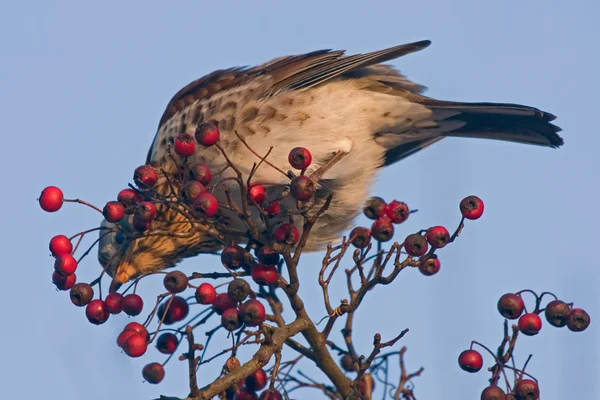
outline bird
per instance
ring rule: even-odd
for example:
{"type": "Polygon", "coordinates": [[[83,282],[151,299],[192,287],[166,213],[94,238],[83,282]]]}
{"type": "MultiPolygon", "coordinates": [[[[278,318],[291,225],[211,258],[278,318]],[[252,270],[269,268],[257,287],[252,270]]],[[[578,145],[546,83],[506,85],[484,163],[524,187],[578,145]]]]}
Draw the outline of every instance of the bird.
{"type": "MultiPolygon", "coordinates": [[[[288,152],[295,147],[305,147],[311,152],[313,161],[306,173],[310,174],[327,165],[337,153],[344,155],[319,177],[314,202],[318,208],[332,194],[331,203],[312,229],[304,251],[315,252],[340,239],[344,232],[352,227],[370,193],[378,172],[448,137],[481,138],[557,148],[563,145],[559,127],[553,124],[554,115],[533,107],[510,103],[444,101],[424,96],[425,87],[409,80],[387,62],[423,50],[431,44],[428,39],[363,54],[346,55],[344,50],[320,50],[298,55],[279,57],[256,67],[236,67],[215,71],[190,83],[175,94],[166,107],[147,155],[146,162],[164,171],[166,177],[177,172],[177,163],[170,150],[176,136],[184,132],[192,134],[201,123],[215,123],[220,132],[220,145],[240,171],[247,175],[258,160],[256,154],[265,155],[272,148],[267,161],[282,170],[289,170],[288,152]]],[[[98,253],[100,263],[112,278],[114,288],[139,276],[173,267],[183,259],[203,253],[214,253],[224,248],[229,240],[245,240],[241,238],[217,239],[202,232],[189,237],[149,236],[125,240],[111,232],[101,236],[98,253]]],[[[265,185],[272,195],[289,183],[289,177],[263,164],[252,178],[265,185]]],[[[198,149],[188,162],[207,163],[213,171],[221,171],[226,165],[225,159],[214,146],[198,149]]],[[[185,229],[179,214],[163,210],[154,223],[158,229],[175,231],[185,229]]],[[[282,202],[280,216],[273,222],[276,226],[289,220],[289,211],[296,210],[296,203],[291,199],[282,202]]],[[[242,223],[238,215],[223,209],[219,215],[233,225],[242,223]]],[[[130,218],[120,223],[120,230],[126,232],[132,230],[130,218]]],[[[221,203],[226,201],[223,191],[216,187],[215,194],[221,203]]],[[[239,187],[228,185],[236,199],[240,198],[239,187]]],[[[302,228],[301,215],[293,215],[295,226],[302,228]]],[[[234,175],[230,169],[221,173],[220,180],[234,175]]],[[[103,220],[101,227],[116,228],[115,224],[103,220]]],[[[260,223],[259,215],[255,211],[251,217],[260,223]]],[[[163,178],[159,185],[164,188],[167,184],[163,178]]]]}

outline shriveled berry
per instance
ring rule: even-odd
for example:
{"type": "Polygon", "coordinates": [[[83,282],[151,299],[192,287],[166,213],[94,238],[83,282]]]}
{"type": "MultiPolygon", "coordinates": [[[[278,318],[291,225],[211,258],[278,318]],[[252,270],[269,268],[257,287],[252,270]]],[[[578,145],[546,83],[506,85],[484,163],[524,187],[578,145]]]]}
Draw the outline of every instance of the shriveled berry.
{"type": "Polygon", "coordinates": [[[143,308],[143,300],[138,294],[131,293],[124,296],[121,303],[122,309],[127,315],[132,316],[137,316],[142,312],[143,308]]]}
{"type": "Polygon", "coordinates": [[[204,122],[199,125],[196,129],[195,134],[195,138],[197,142],[203,146],[208,147],[212,146],[218,142],[220,135],[219,129],[214,123],[208,122],[204,122]]]}
{"type": "Polygon", "coordinates": [[[349,239],[353,246],[360,249],[366,248],[370,244],[371,238],[371,232],[368,228],[360,227],[356,227],[350,232],[349,239]]]}
{"type": "Polygon", "coordinates": [[[391,220],[395,224],[399,224],[407,220],[410,214],[409,206],[406,203],[397,201],[398,200],[394,200],[389,203],[386,209],[386,214],[391,220]]]}
{"type": "Polygon", "coordinates": [[[591,319],[588,313],[584,310],[580,308],[573,308],[567,316],[566,320],[566,324],[569,330],[576,332],[580,332],[586,329],[590,325],[591,319]]]}
{"type": "Polygon", "coordinates": [[[120,221],[124,217],[125,213],[125,208],[123,204],[118,201],[110,201],[106,203],[103,209],[103,214],[106,220],[113,223],[120,221]]]}
{"type": "Polygon", "coordinates": [[[71,288],[70,293],[70,298],[73,304],[79,307],[86,306],[93,299],[94,295],[94,291],[91,285],[84,283],[77,283],[71,288]]]}
{"type": "Polygon", "coordinates": [[[134,205],[143,201],[143,197],[136,191],[130,188],[127,188],[120,191],[117,197],[117,201],[118,201],[126,207],[130,207],[134,205]]]}
{"type": "Polygon", "coordinates": [[[524,335],[531,336],[538,334],[542,327],[542,321],[538,314],[534,313],[526,313],[521,316],[518,321],[518,325],[519,329],[524,335]]]}
{"type": "Polygon", "coordinates": [[[494,385],[495,386],[489,386],[487,387],[482,391],[480,400],[506,400],[506,395],[504,391],[504,390],[499,387],[494,385]]]}
{"type": "Polygon", "coordinates": [[[384,215],[384,216],[377,218],[373,223],[371,227],[371,234],[374,239],[379,242],[386,242],[392,239],[394,234],[394,227],[390,218],[384,215]]]}
{"type": "Polygon", "coordinates": [[[59,290],[69,290],[75,285],[76,281],[76,274],[64,275],[55,270],[52,275],[52,281],[59,290]]]}
{"type": "Polygon", "coordinates": [[[251,274],[252,278],[257,284],[262,285],[271,285],[277,282],[278,276],[278,272],[276,267],[272,265],[257,264],[252,267],[251,274]]]}
{"type": "Polygon", "coordinates": [[[158,175],[156,169],[152,166],[147,164],[137,167],[134,173],[133,179],[135,183],[139,188],[144,189],[149,189],[153,187],[157,183],[158,179],[158,175]]]}
{"type": "Polygon", "coordinates": [[[428,248],[428,244],[426,239],[419,233],[415,233],[407,236],[404,242],[404,247],[406,252],[411,256],[422,256],[427,252],[428,248]]]}
{"type": "Polygon", "coordinates": [[[60,273],[64,275],[71,275],[76,271],[78,264],[74,257],[70,254],[63,254],[58,256],[57,255],[54,265],[55,270],[60,273]]]}
{"type": "Polygon", "coordinates": [[[123,298],[122,294],[118,293],[114,292],[116,293],[109,293],[106,297],[104,301],[108,310],[111,314],[119,314],[122,310],[122,302],[123,298]]]}
{"type": "Polygon", "coordinates": [[[168,302],[163,302],[159,307],[157,311],[158,320],[162,320],[164,315],[163,324],[170,325],[180,321],[186,318],[189,312],[189,305],[184,298],[179,296],[175,296],[167,309],[168,302]]]}
{"type": "Polygon", "coordinates": [[[237,308],[237,303],[229,297],[227,293],[219,293],[216,297],[212,304],[213,309],[218,315],[222,315],[225,310],[231,308],[237,308]]]}
{"type": "Polygon", "coordinates": [[[142,371],[143,378],[150,384],[157,384],[161,382],[164,378],[165,374],[165,369],[160,363],[154,362],[145,365],[142,371]]]}
{"type": "Polygon", "coordinates": [[[567,316],[571,310],[568,304],[560,300],[553,300],[546,305],[545,312],[545,316],[549,324],[556,327],[564,327],[566,324],[566,320],[567,316]]]}
{"type": "Polygon", "coordinates": [[[166,332],[162,334],[157,338],[156,348],[159,352],[165,354],[172,354],[176,351],[179,341],[176,335],[170,332],[166,332]]]}
{"type": "Polygon", "coordinates": [[[243,322],[248,326],[252,327],[257,326],[265,320],[266,311],[264,305],[259,301],[255,299],[250,299],[241,305],[239,314],[243,322]]]}
{"type": "Polygon", "coordinates": [[[524,310],[524,304],[523,300],[520,295],[512,293],[506,293],[500,297],[497,305],[497,309],[504,318],[511,319],[516,319],[520,317],[524,310]]]}
{"type": "Polygon", "coordinates": [[[212,179],[212,173],[209,166],[203,163],[198,163],[191,168],[189,173],[190,179],[197,181],[205,186],[209,185],[212,179]]]}
{"type": "Polygon", "coordinates": [[[147,340],[142,334],[134,333],[127,338],[124,343],[122,347],[124,352],[130,357],[135,358],[142,356],[146,352],[147,348],[147,340]]]}
{"type": "Polygon", "coordinates": [[[375,220],[385,215],[386,214],[387,204],[382,198],[378,197],[372,197],[367,200],[363,209],[363,212],[366,217],[370,219],[375,220]]]}
{"type": "Polygon", "coordinates": [[[182,192],[182,196],[187,202],[192,203],[197,199],[200,194],[205,192],[205,188],[200,182],[196,181],[188,181],[184,186],[182,192]]]}
{"type": "Polygon", "coordinates": [[[188,286],[189,281],[187,276],[183,272],[179,271],[172,271],[165,275],[163,282],[163,284],[166,290],[172,293],[179,293],[184,291],[188,286]]]}
{"type": "Polygon", "coordinates": [[[247,298],[251,291],[249,284],[243,279],[239,278],[233,280],[229,283],[227,292],[229,297],[233,300],[237,302],[242,302],[247,298]]]}
{"type": "Polygon", "coordinates": [[[133,331],[136,333],[140,334],[148,341],[150,338],[148,330],[141,324],[137,322],[134,321],[129,323],[124,327],[124,331],[133,331]]]}
{"type": "Polygon", "coordinates": [[[196,289],[195,294],[196,301],[200,304],[206,305],[211,304],[216,300],[217,294],[215,289],[213,285],[209,283],[203,283],[196,289]]]}
{"type": "Polygon", "coordinates": [[[281,225],[276,229],[274,234],[274,238],[277,243],[290,245],[294,245],[298,242],[299,238],[299,231],[294,225],[289,223],[286,223],[281,225]]]}
{"type": "Polygon", "coordinates": [[[430,276],[435,274],[440,271],[441,264],[437,256],[433,255],[432,257],[428,257],[422,260],[418,268],[421,273],[426,276],[430,276]]]}
{"type": "Polygon", "coordinates": [[[71,241],[64,235],[55,235],[51,240],[49,244],[49,248],[53,256],[56,257],[66,254],[70,254],[72,252],[73,248],[71,241]]]}
{"type": "Polygon", "coordinates": [[[250,189],[248,191],[250,197],[255,203],[260,204],[266,200],[266,193],[264,187],[261,185],[251,185],[250,189]]]}
{"type": "Polygon", "coordinates": [[[288,156],[288,162],[294,169],[301,170],[308,168],[312,161],[312,156],[309,150],[305,148],[301,147],[296,147],[291,150],[288,156]]]}
{"type": "Polygon", "coordinates": [[[193,205],[194,209],[200,213],[204,217],[212,217],[217,213],[218,209],[218,202],[216,198],[210,193],[205,192],[200,194],[199,194],[195,201],[193,205]]]}
{"type": "Polygon", "coordinates": [[[515,384],[514,389],[514,394],[517,400],[539,400],[539,388],[538,384],[534,381],[530,379],[523,379],[515,384]]]}
{"type": "Polygon", "coordinates": [[[341,365],[344,370],[348,372],[352,372],[356,371],[356,366],[352,357],[350,354],[346,353],[341,357],[340,362],[341,365]]]}
{"type": "Polygon", "coordinates": [[[261,390],[266,387],[268,382],[268,378],[266,372],[262,369],[258,369],[245,379],[245,385],[248,389],[256,391],[261,390]]]}
{"type": "Polygon", "coordinates": [[[175,143],[174,147],[175,153],[182,157],[190,157],[195,153],[195,149],[196,145],[193,137],[189,134],[185,133],[180,133],[175,139],[175,143]]]}
{"type": "Polygon", "coordinates": [[[135,209],[134,216],[134,221],[136,217],[141,222],[148,223],[152,222],[155,218],[157,214],[156,208],[154,204],[150,202],[145,201],[138,204],[135,209]]]}
{"type": "Polygon", "coordinates": [[[42,191],[38,200],[40,206],[44,211],[49,212],[56,212],[61,208],[63,204],[64,198],[62,190],[55,186],[48,186],[42,191]]]}
{"type": "Polygon", "coordinates": [[[290,186],[291,194],[293,198],[299,201],[308,201],[315,195],[316,189],[315,185],[312,179],[305,175],[301,175],[291,180],[290,186]]]}
{"type": "Polygon", "coordinates": [[[233,331],[239,328],[241,324],[238,314],[238,310],[235,308],[230,308],[225,310],[221,316],[221,324],[225,329],[229,331],[233,331]]]}
{"type": "Polygon", "coordinates": [[[442,248],[448,244],[450,240],[450,235],[446,228],[442,226],[435,226],[428,229],[426,234],[426,238],[428,242],[432,247],[437,248],[442,248]]]}
{"type": "Polygon", "coordinates": [[[273,392],[268,391],[270,390],[266,390],[261,393],[259,400],[282,400],[283,398],[282,394],[277,390],[273,390],[273,392]]]}
{"type": "Polygon", "coordinates": [[[483,364],[483,359],[481,355],[478,351],[470,349],[472,350],[466,350],[462,352],[459,356],[458,361],[459,365],[464,371],[472,373],[478,372],[482,368],[483,364]]]}
{"type": "Polygon", "coordinates": [[[256,255],[260,263],[270,265],[277,265],[280,260],[280,255],[276,251],[269,247],[264,246],[256,251],[256,255]]]}
{"type": "Polygon", "coordinates": [[[86,316],[89,321],[93,324],[98,325],[105,323],[108,319],[110,315],[103,300],[96,299],[89,302],[86,307],[86,316]]]}
{"type": "Polygon", "coordinates": [[[244,258],[245,253],[243,249],[236,245],[232,245],[227,247],[222,251],[221,256],[221,261],[224,266],[233,270],[237,270],[243,266],[245,257],[244,258]]]}
{"type": "Polygon", "coordinates": [[[476,196],[472,195],[463,199],[460,203],[459,207],[462,214],[464,218],[471,220],[475,220],[481,217],[483,213],[484,209],[484,204],[482,200],[476,196]]]}

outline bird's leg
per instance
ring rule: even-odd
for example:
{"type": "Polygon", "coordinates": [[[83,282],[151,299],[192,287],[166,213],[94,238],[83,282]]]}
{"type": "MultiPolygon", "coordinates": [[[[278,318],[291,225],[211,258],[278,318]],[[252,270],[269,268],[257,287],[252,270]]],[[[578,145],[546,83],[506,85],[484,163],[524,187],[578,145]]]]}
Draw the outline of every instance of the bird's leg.
{"type": "Polygon", "coordinates": [[[329,160],[310,175],[308,176],[315,182],[319,182],[321,178],[324,174],[326,172],[345,156],[350,153],[340,150],[333,154],[333,155],[329,160]]]}

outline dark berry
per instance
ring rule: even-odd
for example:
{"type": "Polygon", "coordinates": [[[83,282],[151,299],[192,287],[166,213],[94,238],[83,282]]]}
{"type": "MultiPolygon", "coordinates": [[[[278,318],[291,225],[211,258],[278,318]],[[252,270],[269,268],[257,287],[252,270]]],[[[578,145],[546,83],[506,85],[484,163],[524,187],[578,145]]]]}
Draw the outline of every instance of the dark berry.
{"type": "Polygon", "coordinates": [[[208,147],[213,145],[219,141],[220,133],[218,127],[214,124],[210,122],[205,122],[200,124],[197,128],[195,132],[195,138],[197,142],[203,146],[208,147]]]}
{"type": "Polygon", "coordinates": [[[268,378],[266,372],[262,369],[258,369],[245,379],[245,384],[246,388],[251,389],[249,390],[257,391],[261,390],[266,387],[268,382],[268,378]]]}
{"type": "Polygon", "coordinates": [[[257,250],[256,253],[259,262],[263,264],[272,265],[277,265],[280,260],[280,255],[276,251],[269,247],[264,246],[257,250]]]}
{"type": "Polygon", "coordinates": [[[188,181],[184,186],[182,192],[182,196],[187,202],[192,203],[197,199],[200,194],[205,192],[205,188],[200,182],[196,181],[188,181]]]}
{"type": "Polygon", "coordinates": [[[294,225],[289,223],[286,223],[281,225],[276,229],[274,234],[274,238],[277,243],[290,245],[294,245],[298,242],[299,238],[299,231],[294,225]]]}
{"type": "Polygon", "coordinates": [[[436,256],[431,256],[433,257],[428,257],[422,260],[421,261],[418,268],[421,273],[426,276],[430,276],[435,274],[440,271],[441,264],[439,260],[436,256]]]}
{"type": "Polygon", "coordinates": [[[372,197],[367,200],[363,209],[363,212],[366,217],[370,219],[375,220],[385,215],[387,207],[386,202],[382,198],[378,197],[372,197]]]}
{"type": "Polygon", "coordinates": [[[118,201],[126,207],[132,206],[143,201],[143,197],[136,191],[130,188],[128,188],[120,191],[117,197],[117,201],[118,201]]]}
{"type": "Polygon", "coordinates": [[[360,249],[366,248],[370,244],[371,238],[371,232],[368,228],[360,227],[356,227],[350,232],[349,239],[353,246],[360,249]]]}
{"type": "Polygon", "coordinates": [[[288,161],[293,168],[299,170],[303,170],[307,168],[311,165],[312,160],[312,156],[310,152],[306,148],[300,147],[296,147],[290,151],[288,157],[288,161]]]}
{"type": "Polygon", "coordinates": [[[410,211],[406,203],[397,201],[398,200],[394,200],[390,203],[389,203],[386,209],[386,215],[391,219],[393,224],[399,224],[407,220],[410,214],[410,211]]]}
{"type": "Polygon", "coordinates": [[[265,316],[266,312],[264,305],[259,301],[255,299],[251,299],[243,303],[240,307],[240,316],[243,322],[248,326],[257,326],[265,320],[265,316]]]}
{"type": "Polygon", "coordinates": [[[476,196],[471,195],[465,198],[461,201],[459,207],[462,214],[464,218],[471,220],[475,220],[481,217],[483,213],[484,209],[484,204],[482,200],[476,196]]]}
{"type": "Polygon", "coordinates": [[[267,212],[268,216],[272,217],[278,215],[280,212],[280,203],[277,201],[273,201],[266,207],[265,211],[267,212]]]}
{"type": "Polygon", "coordinates": [[[73,304],[79,307],[86,306],[93,299],[94,295],[94,291],[91,285],[84,283],[77,283],[71,288],[70,293],[70,298],[73,304]]]}
{"type": "Polygon", "coordinates": [[[142,356],[146,352],[148,343],[146,337],[138,333],[134,333],[127,338],[124,343],[122,347],[124,352],[130,357],[135,358],[142,356]]]}
{"type": "Polygon", "coordinates": [[[496,386],[490,386],[488,387],[487,387],[482,391],[480,400],[506,400],[506,395],[504,391],[500,387],[496,386]]]}
{"type": "Polygon", "coordinates": [[[200,183],[205,186],[209,185],[212,179],[212,173],[209,166],[203,163],[198,163],[193,166],[190,170],[189,175],[190,173],[190,178],[200,183]]]}
{"type": "Polygon", "coordinates": [[[428,249],[428,245],[427,241],[421,234],[415,233],[407,236],[404,242],[404,247],[406,252],[411,256],[421,256],[425,254],[428,249]]]}
{"type": "Polygon", "coordinates": [[[142,371],[143,378],[150,384],[157,384],[161,382],[164,378],[165,374],[165,369],[160,363],[154,362],[145,365],[142,371]]]}
{"type": "Polygon", "coordinates": [[[131,293],[123,297],[121,304],[122,305],[122,309],[127,315],[132,316],[137,316],[142,312],[143,308],[143,299],[139,295],[131,293]]]}
{"type": "Polygon", "coordinates": [[[122,310],[122,302],[123,298],[122,294],[118,293],[114,292],[116,293],[109,293],[106,297],[104,301],[108,310],[111,314],[119,314],[122,310]]]}
{"type": "Polygon", "coordinates": [[[230,298],[236,302],[242,302],[247,298],[251,291],[249,284],[243,279],[239,278],[233,280],[229,283],[227,293],[230,298]]]}
{"type": "Polygon", "coordinates": [[[511,319],[516,319],[520,317],[524,310],[524,304],[523,300],[520,295],[512,293],[506,293],[500,297],[497,305],[497,309],[504,318],[511,319]]]}
{"type": "Polygon", "coordinates": [[[371,227],[371,234],[374,239],[379,242],[386,242],[392,239],[394,234],[394,227],[390,218],[384,215],[384,216],[377,218],[373,223],[371,227]]]}
{"type": "Polygon", "coordinates": [[[238,310],[235,308],[230,308],[225,310],[221,316],[221,324],[226,330],[231,331],[238,329],[241,325],[240,319],[238,315],[238,310]]]}
{"type": "Polygon", "coordinates": [[[224,266],[233,270],[237,270],[243,266],[245,259],[245,254],[244,250],[240,247],[236,245],[226,247],[221,254],[221,261],[224,266]]]}
{"type": "Polygon", "coordinates": [[[515,384],[514,389],[514,394],[517,400],[539,400],[539,388],[538,384],[534,381],[530,379],[523,379],[515,384]]]}
{"type": "Polygon", "coordinates": [[[586,329],[590,325],[591,319],[587,312],[580,308],[573,308],[567,316],[566,320],[566,324],[569,330],[576,332],[580,332],[586,329]]]}
{"type": "Polygon", "coordinates": [[[180,321],[186,318],[189,312],[189,305],[185,299],[179,296],[175,296],[170,303],[168,310],[166,307],[169,302],[163,302],[159,307],[157,311],[157,315],[159,320],[163,320],[163,324],[170,325],[180,321]]]}
{"type": "Polygon", "coordinates": [[[300,175],[292,180],[290,185],[291,193],[293,198],[299,201],[307,201],[311,199],[315,194],[316,188],[312,179],[305,175],[300,175]]]}
{"type": "Polygon", "coordinates": [[[483,364],[483,359],[481,355],[478,351],[474,350],[464,350],[459,356],[458,361],[459,365],[464,371],[472,373],[478,372],[482,368],[483,364]]]}
{"type": "Polygon", "coordinates": [[[160,353],[167,354],[172,354],[176,351],[179,341],[176,335],[170,332],[165,332],[158,337],[156,345],[157,349],[160,353]]]}
{"type": "Polygon", "coordinates": [[[567,316],[571,310],[568,304],[560,300],[555,300],[548,303],[545,309],[545,316],[549,324],[556,327],[564,327],[566,324],[566,320],[567,316]]]}

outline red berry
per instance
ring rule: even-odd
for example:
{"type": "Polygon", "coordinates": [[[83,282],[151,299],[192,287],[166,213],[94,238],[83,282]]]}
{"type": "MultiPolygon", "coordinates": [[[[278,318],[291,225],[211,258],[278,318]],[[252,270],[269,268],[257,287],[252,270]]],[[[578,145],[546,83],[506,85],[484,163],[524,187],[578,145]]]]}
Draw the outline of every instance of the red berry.
{"type": "Polygon", "coordinates": [[[236,245],[226,247],[221,254],[221,261],[224,266],[233,270],[237,270],[243,266],[245,259],[245,255],[244,250],[240,247],[236,245]]]}
{"type": "Polygon", "coordinates": [[[484,204],[482,200],[476,196],[471,195],[465,198],[461,201],[459,207],[462,214],[464,218],[471,220],[475,220],[481,217],[483,213],[484,209],[484,204]]]}
{"type": "Polygon", "coordinates": [[[122,310],[122,302],[123,298],[122,294],[118,293],[111,293],[106,296],[106,297],[104,301],[108,310],[111,314],[119,314],[122,310]]]}
{"type": "Polygon", "coordinates": [[[77,283],[71,288],[70,293],[70,298],[73,304],[79,307],[85,306],[92,301],[94,295],[94,291],[91,285],[84,283],[77,283]]]}
{"type": "Polygon", "coordinates": [[[404,242],[404,247],[406,252],[411,256],[422,256],[427,252],[428,248],[428,244],[426,239],[419,233],[415,233],[407,236],[404,242]]]}
{"type": "Polygon", "coordinates": [[[38,200],[41,208],[47,212],[55,212],[59,210],[62,206],[64,198],[63,193],[58,187],[52,186],[48,186],[42,191],[40,196],[38,200]]]}
{"type": "Polygon", "coordinates": [[[158,179],[158,175],[154,167],[150,165],[143,165],[135,169],[133,180],[137,186],[143,189],[149,189],[153,187],[157,183],[158,179]]]}
{"type": "Polygon", "coordinates": [[[498,310],[503,317],[509,319],[516,319],[520,317],[524,310],[524,304],[523,300],[520,295],[512,293],[506,293],[500,297],[497,306],[498,310]]]}
{"type": "Polygon", "coordinates": [[[192,156],[195,152],[195,142],[193,137],[189,134],[185,133],[181,133],[176,137],[175,142],[174,148],[176,153],[181,157],[188,157],[192,156]]]}
{"type": "Polygon", "coordinates": [[[533,336],[539,333],[542,327],[542,321],[538,314],[534,313],[526,313],[519,318],[518,323],[519,330],[525,335],[529,336],[533,336]]]}
{"type": "Polygon", "coordinates": [[[300,175],[292,180],[290,184],[291,194],[293,198],[299,201],[307,201],[311,199],[315,195],[316,189],[315,185],[312,179],[305,175],[300,175]]]}
{"type": "Polygon", "coordinates": [[[139,232],[143,232],[149,230],[151,226],[151,221],[143,221],[139,216],[135,215],[134,215],[132,223],[132,226],[139,232]]]}
{"type": "Polygon", "coordinates": [[[73,248],[71,241],[64,235],[57,235],[52,238],[49,244],[49,248],[53,256],[55,257],[66,254],[70,254],[72,252],[73,248]]]}
{"type": "Polygon", "coordinates": [[[277,390],[275,390],[272,392],[268,391],[270,390],[266,390],[261,393],[259,400],[282,400],[283,398],[282,394],[277,390]]]}
{"type": "Polygon", "coordinates": [[[199,212],[203,217],[212,217],[217,213],[218,209],[218,203],[216,198],[210,193],[205,192],[200,194],[199,194],[195,201],[193,205],[195,210],[199,212]]]}
{"type": "Polygon", "coordinates": [[[384,216],[377,218],[373,223],[371,227],[371,234],[374,239],[379,242],[386,242],[392,239],[394,232],[394,227],[390,218],[384,215],[384,216]]]}
{"type": "Polygon", "coordinates": [[[430,276],[435,274],[440,271],[441,264],[438,258],[434,256],[425,259],[421,261],[418,268],[421,273],[426,276],[430,276]]]}
{"type": "Polygon", "coordinates": [[[258,369],[245,379],[245,386],[250,390],[256,391],[261,390],[266,387],[268,382],[268,378],[266,372],[262,369],[258,369]]]}
{"type": "Polygon", "coordinates": [[[257,264],[252,267],[251,274],[252,278],[257,284],[262,285],[271,285],[277,282],[278,276],[278,272],[276,267],[272,265],[257,264]]]}
{"type": "Polygon", "coordinates": [[[281,225],[276,229],[274,234],[274,238],[277,243],[290,245],[294,245],[298,242],[299,238],[299,231],[294,225],[289,223],[286,223],[281,225]]]}
{"type": "Polygon", "coordinates": [[[294,169],[301,170],[308,168],[312,161],[312,156],[308,149],[301,147],[296,147],[291,150],[288,156],[288,162],[294,169]]]}
{"type": "Polygon", "coordinates": [[[176,350],[178,346],[179,341],[176,335],[170,332],[166,332],[158,336],[156,346],[159,352],[165,354],[173,354],[176,350]]]}
{"type": "Polygon", "coordinates": [[[154,204],[150,202],[145,201],[138,204],[135,209],[134,216],[134,222],[136,217],[138,221],[144,223],[148,223],[152,222],[155,218],[157,214],[156,208],[154,204]]]}
{"type": "Polygon", "coordinates": [[[133,330],[124,330],[118,335],[117,340],[117,344],[119,347],[123,347],[127,339],[131,336],[137,334],[137,332],[133,330]]]}
{"type": "Polygon", "coordinates": [[[240,320],[238,314],[238,310],[235,308],[230,308],[225,310],[221,316],[221,324],[225,329],[229,331],[233,331],[237,329],[241,326],[240,320]]]}
{"type": "Polygon", "coordinates": [[[505,392],[499,387],[497,386],[489,386],[484,389],[481,394],[481,400],[506,400],[506,396],[505,392]]]}
{"type": "Polygon", "coordinates": [[[198,303],[205,305],[212,304],[215,300],[217,296],[216,291],[213,285],[209,283],[203,283],[195,290],[195,297],[198,303]]]}
{"type": "Polygon", "coordinates": [[[218,315],[222,315],[225,310],[231,308],[236,308],[237,303],[229,297],[227,293],[219,293],[216,297],[211,306],[218,315]]]}
{"type": "Polygon", "coordinates": [[[538,384],[534,381],[530,379],[523,379],[515,384],[514,389],[514,393],[517,400],[539,400],[539,388],[538,384]]]}
{"type": "Polygon", "coordinates": [[[260,204],[265,201],[267,196],[264,187],[261,185],[252,185],[251,183],[251,187],[249,190],[249,195],[250,197],[255,203],[260,204]]]}
{"type": "Polygon", "coordinates": [[[442,248],[448,244],[450,240],[450,235],[446,228],[442,226],[435,226],[428,229],[426,234],[426,238],[428,242],[432,247],[437,248],[442,248]]]}
{"type": "Polygon", "coordinates": [[[188,181],[184,186],[182,193],[184,199],[189,202],[192,203],[197,199],[200,194],[205,192],[205,188],[200,182],[196,181],[188,181]]]}
{"type": "Polygon", "coordinates": [[[370,219],[375,220],[385,215],[386,214],[387,204],[382,198],[378,197],[372,197],[367,200],[363,209],[363,212],[366,217],[370,219]]]}
{"type": "Polygon", "coordinates": [[[157,384],[161,382],[164,378],[165,374],[165,369],[160,363],[154,362],[148,364],[143,368],[142,373],[144,379],[151,384],[157,384]]]}
{"type": "Polygon", "coordinates": [[[267,212],[268,216],[272,217],[278,215],[280,212],[280,203],[277,201],[273,201],[266,207],[265,211],[267,212]]]}
{"type": "Polygon", "coordinates": [[[190,178],[201,183],[202,185],[207,186],[211,182],[212,178],[212,173],[209,166],[203,163],[199,163],[194,165],[190,170],[189,174],[190,178]]]}
{"type": "Polygon", "coordinates": [[[257,395],[254,391],[250,391],[249,389],[243,388],[235,395],[235,400],[258,400],[258,396],[257,395]]]}
{"type": "Polygon", "coordinates": [[[566,320],[566,324],[569,330],[576,332],[580,332],[586,329],[590,325],[591,321],[590,317],[586,311],[580,308],[573,308],[567,316],[566,320]]]}
{"type": "Polygon", "coordinates": [[[249,296],[252,291],[249,284],[242,278],[238,278],[231,281],[228,286],[227,293],[230,298],[237,303],[237,302],[241,302],[245,300],[249,296]]]}
{"type": "Polygon", "coordinates": [[[159,307],[157,311],[157,315],[160,321],[164,317],[163,324],[170,325],[180,321],[186,318],[189,312],[189,306],[186,300],[179,296],[175,296],[171,302],[168,309],[166,309],[168,302],[163,302],[159,307]]]}
{"type": "Polygon", "coordinates": [[[142,312],[144,303],[142,298],[138,295],[133,293],[127,295],[123,297],[121,304],[122,305],[122,309],[127,315],[132,316],[137,316],[142,312]]]}
{"type": "Polygon", "coordinates": [[[459,356],[458,361],[459,365],[464,371],[472,373],[478,372],[482,368],[483,364],[483,359],[481,355],[478,351],[474,350],[464,350],[459,356]]]}
{"type": "Polygon", "coordinates": [[[352,357],[348,352],[341,357],[340,362],[341,365],[344,370],[348,372],[353,372],[357,370],[356,366],[352,357]]]}
{"type": "Polygon", "coordinates": [[[370,244],[371,238],[371,232],[368,228],[360,227],[356,227],[350,232],[349,239],[353,246],[360,249],[366,248],[370,244]]]}
{"type": "Polygon", "coordinates": [[[106,220],[109,222],[115,223],[119,221],[124,217],[125,213],[125,209],[123,204],[117,201],[110,201],[106,203],[103,209],[103,214],[106,220]]]}
{"type": "Polygon", "coordinates": [[[52,281],[59,290],[68,290],[72,288],[75,284],[76,280],[76,274],[64,275],[56,271],[54,271],[52,275],[52,281]]]}
{"type": "Polygon", "coordinates": [[[204,122],[198,126],[195,132],[195,138],[198,143],[206,147],[209,147],[215,144],[219,140],[220,134],[218,127],[214,124],[210,122],[204,122]]]}
{"type": "Polygon", "coordinates": [[[545,316],[550,325],[557,327],[565,327],[566,323],[567,316],[571,310],[568,304],[560,300],[555,300],[548,303],[548,304],[545,308],[545,316]]]}
{"type": "Polygon", "coordinates": [[[187,276],[183,272],[179,271],[172,271],[165,275],[163,282],[163,284],[166,290],[172,293],[178,293],[182,292],[187,289],[189,280],[187,276]]]}
{"type": "Polygon", "coordinates": [[[122,347],[125,353],[129,356],[135,358],[142,356],[146,352],[147,348],[147,340],[145,336],[138,333],[134,333],[127,338],[124,343],[122,347]]]}
{"type": "Polygon", "coordinates": [[[259,301],[255,299],[252,299],[247,301],[240,306],[240,315],[243,322],[248,326],[257,326],[265,320],[265,316],[266,312],[264,305],[259,301]]]}
{"type": "Polygon", "coordinates": [[[124,331],[133,331],[140,334],[146,338],[147,342],[150,338],[149,333],[145,327],[141,324],[137,322],[130,322],[124,327],[124,331]]]}
{"type": "Polygon", "coordinates": [[[95,299],[88,303],[86,309],[86,316],[89,321],[93,324],[98,325],[105,323],[108,319],[110,315],[103,300],[95,299]]]}
{"type": "Polygon", "coordinates": [[[126,207],[132,206],[143,201],[143,197],[139,193],[132,189],[128,188],[120,191],[117,197],[117,201],[118,201],[126,207]]]}
{"type": "Polygon", "coordinates": [[[410,214],[410,211],[406,203],[397,201],[398,200],[394,200],[386,207],[386,215],[391,218],[393,224],[399,224],[407,220],[410,214]]]}
{"type": "Polygon", "coordinates": [[[263,264],[272,265],[277,265],[280,260],[280,255],[276,251],[269,247],[264,246],[259,249],[256,252],[257,257],[259,262],[263,264]]]}
{"type": "Polygon", "coordinates": [[[54,267],[56,271],[64,275],[69,275],[73,274],[76,270],[78,265],[74,257],[70,254],[63,254],[56,257],[54,267]]]}

